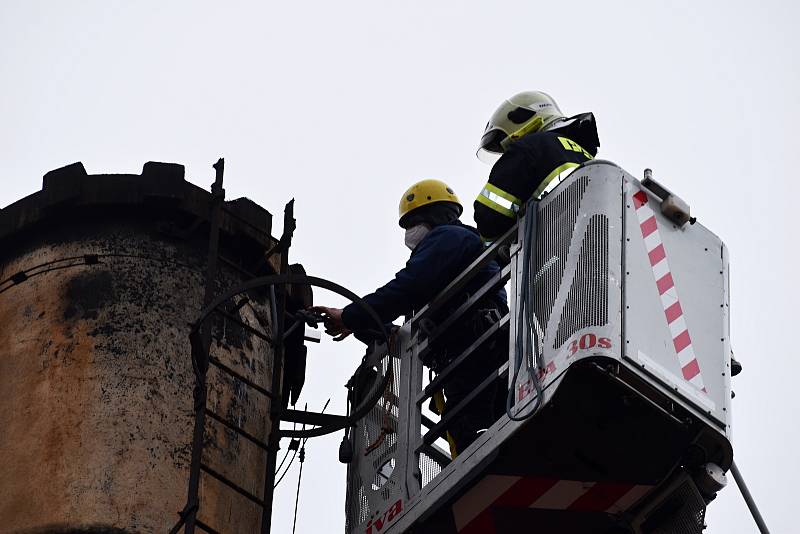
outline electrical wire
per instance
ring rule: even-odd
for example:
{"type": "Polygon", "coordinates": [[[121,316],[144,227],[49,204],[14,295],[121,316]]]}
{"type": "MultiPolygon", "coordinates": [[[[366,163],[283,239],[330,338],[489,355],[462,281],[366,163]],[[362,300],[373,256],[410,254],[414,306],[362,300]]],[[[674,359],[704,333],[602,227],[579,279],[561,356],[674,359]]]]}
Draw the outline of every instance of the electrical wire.
{"type": "Polygon", "coordinates": [[[277,488],[288,472],[292,465],[294,461],[298,451],[296,448],[289,463],[283,473],[278,479],[273,487],[273,488],[277,488]]]}
{"type": "Polygon", "coordinates": [[[110,253],[103,254],[85,254],[81,256],[77,256],[67,257],[42,263],[21,271],[13,276],[1,281],[0,282],[0,291],[2,293],[19,284],[14,282],[13,277],[23,273],[27,278],[55,271],[74,267],[95,265],[99,263],[98,260],[108,258],[138,259],[172,264],[192,270],[196,270],[196,268],[182,262],[168,258],[136,254],[110,253]],[[63,265],[56,265],[64,262],[76,262],[63,265]]]}
{"type": "MultiPolygon", "coordinates": [[[[297,516],[299,505],[299,498],[302,476],[305,457],[305,447],[309,438],[303,439],[299,454],[300,458],[300,466],[298,478],[298,482],[296,492],[295,508],[294,512],[293,527],[292,534],[296,533],[297,516]]],[[[320,413],[324,413],[329,404],[332,399],[328,398],[320,413]]],[[[307,404],[306,409],[307,411],[307,404]]]]}
{"type": "MultiPolygon", "coordinates": [[[[285,462],[288,457],[290,450],[291,449],[287,448],[285,455],[276,469],[276,472],[280,472],[285,462]]],[[[297,429],[296,428],[296,423],[293,423],[293,430],[297,429]]]]}
{"type": "MultiPolygon", "coordinates": [[[[298,449],[295,449],[293,455],[284,471],[280,476],[276,482],[273,488],[277,488],[280,483],[285,477],[289,471],[298,453],[298,449]]],[[[330,397],[326,402],[322,409],[320,413],[324,413],[329,404],[331,400],[330,397]]],[[[301,442],[301,447],[305,448],[305,443],[311,438],[304,438],[301,442]]],[[[302,428],[305,429],[305,423],[302,428]]],[[[287,457],[289,451],[287,448],[287,457]]],[[[276,471],[280,471],[279,467],[276,471]]],[[[306,409],[307,412],[307,406],[306,409]]]]}
{"type": "Polygon", "coordinates": [[[518,309],[514,359],[514,369],[513,376],[506,400],[506,412],[511,421],[523,421],[533,416],[542,405],[543,390],[539,370],[543,368],[542,355],[539,350],[540,343],[538,330],[534,324],[534,312],[535,281],[532,275],[535,271],[536,256],[535,252],[538,211],[538,203],[533,199],[527,203],[523,229],[523,272],[521,278],[520,304],[518,309]],[[527,364],[527,374],[534,387],[536,394],[534,399],[520,408],[517,413],[523,410],[533,402],[533,407],[525,416],[518,416],[513,412],[515,388],[524,359],[527,364]]]}
{"type": "Polygon", "coordinates": [[[305,444],[302,444],[300,451],[300,466],[297,485],[294,515],[293,524],[293,528],[292,533],[296,534],[297,514],[299,506],[299,498],[302,476],[305,457],[305,444]]]}

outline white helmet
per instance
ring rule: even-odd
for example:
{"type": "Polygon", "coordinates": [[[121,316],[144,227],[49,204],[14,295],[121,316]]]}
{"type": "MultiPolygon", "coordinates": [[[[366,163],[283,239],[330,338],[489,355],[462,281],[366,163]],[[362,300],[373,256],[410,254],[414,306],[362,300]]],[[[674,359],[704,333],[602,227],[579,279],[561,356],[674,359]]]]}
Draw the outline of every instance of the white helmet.
{"type": "Polygon", "coordinates": [[[487,163],[493,163],[505,150],[510,143],[529,133],[545,130],[564,117],[556,102],[547,93],[536,91],[525,91],[517,94],[504,101],[493,114],[487,124],[477,152],[478,158],[487,163]]]}

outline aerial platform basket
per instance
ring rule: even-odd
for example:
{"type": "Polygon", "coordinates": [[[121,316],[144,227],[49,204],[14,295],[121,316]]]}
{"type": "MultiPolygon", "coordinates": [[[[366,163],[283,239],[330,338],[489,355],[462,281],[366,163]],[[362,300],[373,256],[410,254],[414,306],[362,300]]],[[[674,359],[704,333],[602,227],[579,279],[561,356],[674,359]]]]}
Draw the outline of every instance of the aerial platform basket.
{"type": "MultiPolygon", "coordinates": [[[[721,240],[681,210],[682,202],[652,180],[646,185],[610,162],[595,161],[577,169],[538,204],[536,239],[525,243],[522,225],[496,243],[438,298],[401,328],[399,358],[384,357],[382,366],[393,366],[393,380],[378,405],[350,432],[355,455],[348,466],[347,533],[503,533],[534,532],[568,534],[702,532],[706,505],[714,496],[732,462],[729,317],[727,251],[721,240]],[[494,282],[510,281],[511,313],[487,335],[510,336],[509,362],[484,380],[504,379],[514,393],[513,420],[504,416],[453,460],[439,444],[448,424],[426,410],[428,401],[451,371],[447,368],[429,385],[420,357],[436,333],[423,336],[417,325],[506,243],[511,243],[511,261],[494,282]],[[516,331],[522,283],[534,284],[534,321],[539,334],[541,403],[533,402],[537,394],[530,376],[523,368],[513,385],[516,331]],[[523,281],[522,256],[526,246],[535,249],[536,273],[523,281]]],[[[451,368],[470,357],[469,350],[451,364],[451,368]]]]}

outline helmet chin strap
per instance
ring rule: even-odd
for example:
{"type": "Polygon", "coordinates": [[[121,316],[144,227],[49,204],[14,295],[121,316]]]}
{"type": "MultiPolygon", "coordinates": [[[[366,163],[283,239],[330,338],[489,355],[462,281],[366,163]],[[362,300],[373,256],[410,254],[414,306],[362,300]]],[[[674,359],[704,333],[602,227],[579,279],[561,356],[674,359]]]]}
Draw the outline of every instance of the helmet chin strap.
{"type": "Polygon", "coordinates": [[[568,126],[575,122],[578,118],[574,117],[569,118],[563,117],[559,117],[547,125],[542,126],[544,120],[540,117],[535,117],[526,123],[519,129],[514,132],[501,141],[501,146],[505,152],[509,145],[529,133],[540,131],[549,131],[568,126]]]}
{"type": "Polygon", "coordinates": [[[501,141],[501,146],[505,152],[509,145],[529,133],[541,131],[548,131],[567,126],[575,122],[576,118],[559,117],[548,124],[544,124],[544,119],[541,116],[533,118],[527,122],[520,128],[501,141]]]}
{"type": "Polygon", "coordinates": [[[543,121],[542,117],[535,117],[528,121],[520,128],[501,141],[502,150],[506,150],[510,144],[529,133],[535,132],[541,130],[543,125],[543,121]]]}

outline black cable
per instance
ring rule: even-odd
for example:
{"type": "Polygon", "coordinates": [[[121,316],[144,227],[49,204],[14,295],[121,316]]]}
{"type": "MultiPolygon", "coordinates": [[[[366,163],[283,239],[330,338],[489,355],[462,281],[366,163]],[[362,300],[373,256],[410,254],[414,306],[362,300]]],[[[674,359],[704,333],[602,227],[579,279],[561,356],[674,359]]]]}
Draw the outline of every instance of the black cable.
{"type": "MultiPolygon", "coordinates": [[[[276,469],[276,472],[280,472],[280,471],[289,455],[290,450],[291,449],[287,448],[285,455],[276,469]]],[[[297,429],[296,428],[296,422],[293,422],[293,430],[297,429]]]]}
{"type": "Polygon", "coordinates": [[[292,533],[295,534],[296,528],[297,515],[299,504],[299,496],[301,484],[304,463],[305,457],[305,444],[302,444],[300,451],[300,465],[296,495],[296,496],[293,525],[293,529],[292,533]]]}
{"type": "MultiPolygon", "coordinates": [[[[20,272],[30,277],[58,270],[74,267],[93,265],[98,262],[90,262],[86,259],[90,257],[96,260],[108,258],[139,259],[172,264],[192,270],[196,270],[196,268],[180,261],[169,258],[145,255],[125,253],[106,253],[104,254],[86,254],[78,256],[67,257],[42,263],[21,271],[20,272]],[[62,263],[71,261],[77,261],[77,263],[55,266],[55,264],[62,263]],[[37,269],[43,269],[38,272],[37,269]]],[[[0,286],[13,281],[13,276],[1,281],[0,286]]],[[[1,293],[18,284],[14,284],[0,290],[1,293]]]]}
{"type": "MultiPolygon", "coordinates": [[[[298,449],[294,449],[294,453],[286,468],[283,473],[274,484],[273,489],[277,488],[280,483],[285,477],[288,473],[298,453],[298,449]]],[[[290,449],[287,449],[287,457],[288,455],[288,451],[292,449],[290,444],[290,449]]],[[[277,473],[280,469],[279,468],[275,470],[277,473]]],[[[302,428],[305,429],[305,422],[302,428]]],[[[307,403],[305,409],[307,412],[307,403]]]]}
{"type": "Polygon", "coordinates": [[[280,483],[284,478],[288,472],[292,465],[294,461],[298,451],[296,448],[289,463],[283,473],[278,479],[275,484],[273,488],[277,488],[280,483]]]}
{"type": "MultiPolygon", "coordinates": [[[[298,449],[295,449],[294,453],[286,468],[283,473],[275,483],[274,488],[276,488],[285,477],[288,473],[298,453],[298,449]]],[[[331,399],[329,398],[326,402],[321,412],[319,413],[323,414],[330,403],[331,399]]],[[[306,443],[309,438],[304,438],[301,442],[301,447],[304,448],[306,443]]],[[[305,429],[305,423],[302,428],[305,429]]],[[[287,448],[287,457],[289,451],[287,448]]],[[[276,471],[280,471],[279,467],[276,471]]],[[[306,410],[307,412],[307,405],[306,410]]]]}
{"type": "MultiPolygon", "coordinates": [[[[302,477],[305,455],[305,446],[309,438],[303,439],[299,454],[300,467],[297,487],[296,496],[293,525],[293,534],[296,532],[296,527],[297,515],[299,504],[299,496],[302,477]]],[[[323,414],[331,401],[330,397],[326,402],[321,411],[323,414]]]]}
{"type": "MultiPolygon", "coordinates": [[[[521,286],[519,306],[517,317],[517,330],[515,344],[514,367],[513,376],[506,400],[506,413],[511,421],[523,421],[533,416],[542,405],[543,389],[539,374],[542,364],[541,360],[542,356],[539,352],[539,335],[533,321],[535,288],[533,288],[536,257],[535,253],[537,232],[538,203],[533,199],[526,205],[526,214],[523,229],[523,271],[520,282],[521,286]],[[536,392],[536,397],[531,401],[535,404],[528,414],[519,417],[513,413],[515,389],[520,370],[523,363],[523,359],[527,360],[527,372],[536,392]]],[[[530,403],[517,410],[523,411],[530,403]]]]}

